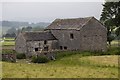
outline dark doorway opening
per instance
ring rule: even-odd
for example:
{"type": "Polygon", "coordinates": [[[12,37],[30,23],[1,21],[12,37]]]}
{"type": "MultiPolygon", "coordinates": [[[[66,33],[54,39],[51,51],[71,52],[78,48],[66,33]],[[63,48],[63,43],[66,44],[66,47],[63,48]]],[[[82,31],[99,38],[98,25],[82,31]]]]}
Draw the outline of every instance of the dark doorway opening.
{"type": "Polygon", "coordinates": [[[48,51],[48,46],[43,48],[45,49],[43,50],[48,51]]]}
{"type": "Polygon", "coordinates": [[[64,46],[64,49],[67,50],[67,48],[68,47],[64,46]]]}
{"type": "Polygon", "coordinates": [[[44,44],[47,44],[47,41],[45,39],[44,44]]]}
{"type": "Polygon", "coordinates": [[[73,39],[74,39],[74,37],[73,33],[70,33],[70,38],[73,39]]]}
{"type": "Polygon", "coordinates": [[[60,50],[64,49],[62,48],[64,47],[60,46],[60,50]]]}
{"type": "Polygon", "coordinates": [[[35,48],[35,51],[38,51],[38,48],[35,48]]]}

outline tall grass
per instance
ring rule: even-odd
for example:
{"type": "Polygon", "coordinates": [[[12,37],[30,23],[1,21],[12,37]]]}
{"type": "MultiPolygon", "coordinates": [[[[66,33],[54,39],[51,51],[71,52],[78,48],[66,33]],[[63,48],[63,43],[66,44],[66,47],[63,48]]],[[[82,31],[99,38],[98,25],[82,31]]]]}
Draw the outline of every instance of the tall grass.
{"type": "Polygon", "coordinates": [[[78,55],[82,57],[83,56],[95,56],[108,55],[120,55],[120,47],[111,47],[109,48],[108,49],[106,52],[102,52],[94,51],[95,52],[91,51],[59,51],[55,53],[56,57],[56,59],[60,59],[64,57],[68,57],[76,54],[80,54],[78,55]]]}
{"type": "MultiPolygon", "coordinates": [[[[100,63],[94,62],[93,62],[90,60],[89,59],[90,56],[83,57],[79,56],[81,54],[74,54],[76,55],[67,56],[58,60],[54,61],[44,64],[38,64],[30,63],[32,64],[22,63],[24,62],[20,63],[19,64],[19,60],[17,63],[13,63],[3,62],[3,77],[6,78],[117,78],[118,76],[118,67],[117,69],[115,65],[115,67],[108,63],[106,64],[108,65],[104,65],[104,64],[100,62],[103,62],[103,60],[99,61],[100,63]]],[[[118,58],[117,57],[116,55],[115,58],[111,55],[111,56],[107,58],[114,59],[118,58]]],[[[98,57],[93,60],[98,61],[101,56],[98,56],[98,57]]],[[[102,59],[107,59],[106,57],[102,57],[102,59]]],[[[95,55],[94,57],[96,57],[95,55]]],[[[113,64],[114,66],[114,63],[113,64]]]]}

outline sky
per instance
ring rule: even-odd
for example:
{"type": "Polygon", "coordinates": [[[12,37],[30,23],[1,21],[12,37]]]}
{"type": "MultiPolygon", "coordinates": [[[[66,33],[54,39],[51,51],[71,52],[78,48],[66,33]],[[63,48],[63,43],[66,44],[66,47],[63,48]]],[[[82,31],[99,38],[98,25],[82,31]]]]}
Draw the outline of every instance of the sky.
{"type": "Polygon", "coordinates": [[[17,21],[34,22],[51,22],[57,18],[73,18],[88,17],[93,16],[98,19],[100,18],[100,15],[102,11],[103,5],[102,7],[103,2],[4,2],[0,3],[0,8],[1,6],[0,12],[0,16],[2,13],[2,17],[0,17],[0,19],[5,20],[13,21],[17,21]]]}

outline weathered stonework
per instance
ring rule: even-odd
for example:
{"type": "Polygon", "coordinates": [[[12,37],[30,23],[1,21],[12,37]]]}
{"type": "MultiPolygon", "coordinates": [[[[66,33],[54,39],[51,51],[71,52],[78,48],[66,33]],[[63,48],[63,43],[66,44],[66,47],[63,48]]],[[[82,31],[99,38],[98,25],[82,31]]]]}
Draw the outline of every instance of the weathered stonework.
{"type": "Polygon", "coordinates": [[[41,53],[41,55],[43,51],[50,51],[48,52],[58,49],[58,42],[56,38],[49,32],[24,32],[26,33],[21,33],[17,36],[15,46],[15,50],[19,53],[25,53],[27,57],[33,56],[34,55],[38,55],[38,53],[41,53]]]}
{"type": "Polygon", "coordinates": [[[5,61],[16,62],[16,54],[12,53],[5,53],[7,54],[2,54],[2,61],[5,61]]]}
{"type": "Polygon", "coordinates": [[[58,19],[56,20],[52,23],[46,28],[47,31],[51,31],[52,33],[58,40],[59,45],[59,49],[63,48],[62,49],[62,50],[66,49],[69,50],[73,50],[90,51],[106,51],[107,49],[107,31],[105,27],[96,19],[93,17],[89,17],[87,18],[70,19],[58,19]],[[72,39],[71,37],[71,33],[73,37],[72,39]]]}
{"type": "Polygon", "coordinates": [[[105,27],[96,19],[93,17],[87,17],[89,18],[85,18],[67,19],[57,19],[50,24],[45,30],[46,31],[40,32],[29,32],[21,33],[17,36],[16,41],[15,50],[20,53],[27,53],[25,54],[29,56],[36,55],[47,55],[41,52],[47,51],[50,52],[57,50],[72,50],[89,51],[106,51],[107,49],[107,31],[105,27]]]}
{"type": "Polygon", "coordinates": [[[27,47],[27,54],[31,56],[36,54],[39,53],[37,52],[42,53],[42,51],[52,51],[56,49],[57,49],[57,40],[48,40],[46,45],[45,43],[44,45],[44,41],[28,41],[26,45],[27,47]],[[37,51],[35,51],[35,48],[39,50],[37,51]],[[46,50],[45,48],[46,46],[46,50]],[[48,48],[48,49],[47,50],[47,48],[48,48]]]}

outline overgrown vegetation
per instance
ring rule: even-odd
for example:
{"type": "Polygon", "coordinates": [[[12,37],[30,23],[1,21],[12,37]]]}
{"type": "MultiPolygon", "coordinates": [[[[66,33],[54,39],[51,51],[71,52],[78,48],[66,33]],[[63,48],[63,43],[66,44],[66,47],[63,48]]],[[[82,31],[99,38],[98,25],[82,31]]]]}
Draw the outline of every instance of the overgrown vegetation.
{"type": "MultiPolygon", "coordinates": [[[[19,59],[18,58],[17,63],[3,62],[2,61],[3,69],[3,78],[117,78],[118,76],[118,55],[120,55],[120,47],[110,47],[107,52],[92,52],[86,51],[82,52],[78,51],[65,51],[57,52],[56,55],[56,60],[54,61],[49,61],[45,58],[37,57],[39,58],[33,57],[35,59],[31,59],[36,63],[40,63],[42,62],[44,64],[35,64],[30,62],[29,60],[25,59],[19,59]],[[49,62],[45,64],[44,63],[44,62],[49,62]]],[[[11,53],[11,51],[10,51],[5,50],[4,53],[8,53],[7,52],[11,53]]],[[[16,54],[18,54],[17,52],[16,54]]]]}
{"type": "Polygon", "coordinates": [[[64,51],[60,52],[60,51],[56,53],[56,59],[59,59],[63,57],[68,57],[72,55],[79,54],[79,56],[95,56],[108,55],[120,55],[120,47],[111,47],[107,49],[109,50],[105,52],[101,52],[95,51],[97,52],[93,51],[95,52],[86,51],[80,52],[82,51],[64,51]]]}
{"type": "Polygon", "coordinates": [[[2,72],[3,78],[118,78],[118,56],[116,55],[112,55],[106,56],[108,55],[100,56],[80,56],[80,54],[74,54],[76,55],[67,56],[55,61],[51,61],[51,62],[45,64],[41,64],[27,63],[26,60],[21,60],[16,63],[14,63],[2,62],[3,68],[3,74],[2,72]]]}
{"type": "Polygon", "coordinates": [[[32,58],[32,62],[35,63],[45,63],[49,61],[49,59],[47,57],[43,56],[33,56],[32,58]]]}
{"type": "Polygon", "coordinates": [[[26,59],[26,55],[23,53],[17,53],[16,56],[17,59],[26,59]]]}

